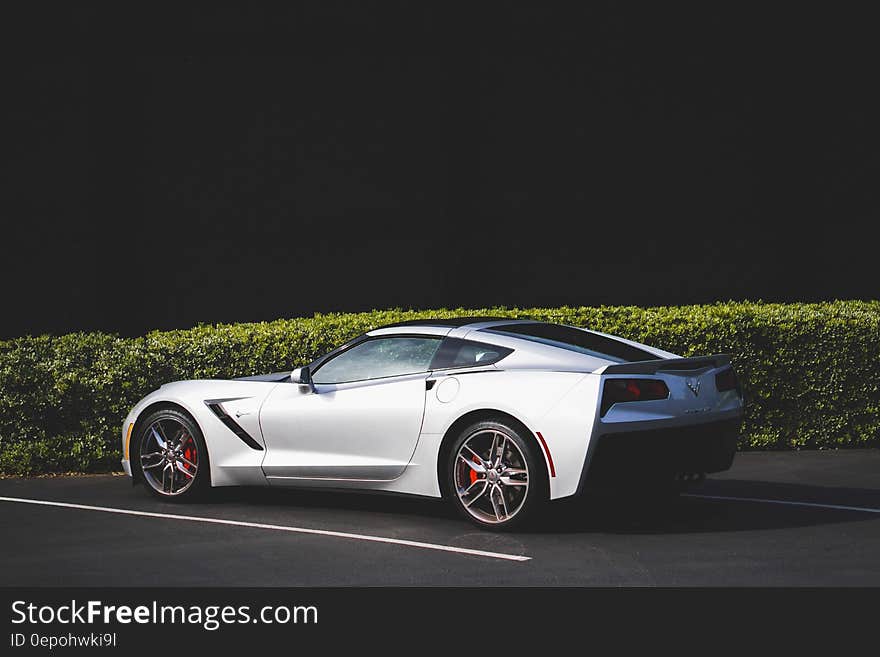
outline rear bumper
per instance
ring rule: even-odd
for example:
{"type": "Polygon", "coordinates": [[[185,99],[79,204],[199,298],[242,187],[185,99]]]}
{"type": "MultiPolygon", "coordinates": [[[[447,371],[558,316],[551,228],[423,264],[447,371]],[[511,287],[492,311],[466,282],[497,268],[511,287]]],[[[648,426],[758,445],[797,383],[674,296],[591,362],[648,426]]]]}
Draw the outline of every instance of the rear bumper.
{"type": "Polygon", "coordinates": [[[583,473],[582,486],[601,485],[636,478],[673,478],[676,474],[693,473],[708,473],[724,471],[731,467],[741,430],[742,417],[688,426],[610,433],[599,435],[589,463],[583,473]]]}

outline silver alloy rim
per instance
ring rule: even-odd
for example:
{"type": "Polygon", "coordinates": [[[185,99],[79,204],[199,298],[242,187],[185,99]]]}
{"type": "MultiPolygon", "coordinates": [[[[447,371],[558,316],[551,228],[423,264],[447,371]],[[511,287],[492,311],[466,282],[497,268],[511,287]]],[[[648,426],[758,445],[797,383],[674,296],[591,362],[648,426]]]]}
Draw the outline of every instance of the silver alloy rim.
{"type": "Polygon", "coordinates": [[[183,424],[171,418],[155,420],[147,429],[141,442],[140,453],[140,461],[145,480],[153,489],[167,496],[180,495],[191,487],[197,475],[199,462],[197,445],[192,435],[183,424]]]}
{"type": "Polygon", "coordinates": [[[495,429],[481,429],[470,435],[463,443],[456,455],[454,469],[454,483],[459,500],[470,515],[484,523],[497,524],[509,521],[520,511],[528,493],[528,464],[522,452],[512,437],[503,431],[495,429]]]}

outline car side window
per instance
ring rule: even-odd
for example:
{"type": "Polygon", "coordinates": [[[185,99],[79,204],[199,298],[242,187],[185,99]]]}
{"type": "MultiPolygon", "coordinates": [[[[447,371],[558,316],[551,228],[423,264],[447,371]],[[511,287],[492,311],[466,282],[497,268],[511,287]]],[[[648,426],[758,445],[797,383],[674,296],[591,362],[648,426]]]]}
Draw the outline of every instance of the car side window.
{"type": "Polygon", "coordinates": [[[315,384],[332,384],[368,380],[423,372],[427,372],[434,356],[441,343],[441,338],[428,336],[422,337],[395,336],[393,337],[370,339],[343,352],[321,365],[311,377],[315,384]]]}
{"type": "Polygon", "coordinates": [[[431,369],[440,369],[470,367],[477,367],[496,363],[513,352],[510,348],[457,338],[447,338],[435,357],[434,361],[431,365],[431,369]]]}
{"type": "Polygon", "coordinates": [[[489,346],[469,344],[464,344],[455,357],[450,367],[461,367],[476,366],[491,363],[497,361],[500,355],[500,351],[489,346]]]}

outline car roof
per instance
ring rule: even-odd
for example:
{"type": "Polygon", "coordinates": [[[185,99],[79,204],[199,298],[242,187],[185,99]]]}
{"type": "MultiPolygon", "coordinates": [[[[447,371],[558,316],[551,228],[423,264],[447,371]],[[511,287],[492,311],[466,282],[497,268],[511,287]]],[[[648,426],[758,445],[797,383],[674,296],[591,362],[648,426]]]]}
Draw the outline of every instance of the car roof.
{"type": "Polygon", "coordinates": [[[478,324],[486,322],[510,322],[533,321],[526,318],[518,318],[491,316],[470,316],[468,317],[442,318],[432,318],[408,320],[377,327],[382,329],[389,328],[423,326],[456,327],[464,327],[473,324],[478,324]]]}
{"type": "Polygon", "coordinates": [[[520,367],[533,367],[541,363],[558,367],[572,366],[580,362],[580,367],[588,367],[590,372],[602,365],[662,358],[666,352],[659,352],[646,345],[587,329],[528,318],[519,318],[487,316],[472,316],[452,318],[430,318],[406,321],[378,328],[366,333],[372,337],[399,335],[412,333],[478,341],[515,349],[516,353],[505,361],[510,367],[515,360],[520,367]],[[566,331],[575,331],[578,337],[572,342],[566,331]],[[554,336],[554,331],[564,333],[554,336]]]}

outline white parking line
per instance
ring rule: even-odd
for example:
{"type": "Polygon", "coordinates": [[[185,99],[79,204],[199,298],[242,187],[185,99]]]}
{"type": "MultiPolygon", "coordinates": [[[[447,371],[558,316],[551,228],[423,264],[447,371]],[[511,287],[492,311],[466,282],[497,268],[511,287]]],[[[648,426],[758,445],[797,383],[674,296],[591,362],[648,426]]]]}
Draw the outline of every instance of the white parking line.
{"type": "Polygon", "coordinates": [[[0,496],[0,501],[58,507],[136,516],[199,522],[305,534],[326,536],[390,544],[490,558],[512,561],[527,561],[532,558],[528,556],[502,553],[408,540],[326,530],[269,524],[194,516],[143,511],[42,500],[0,496]]]}
{"type": "Polygon", "coordinates": [[[830,509],[871,513],[880,513],[880,509],[874,508],[815,503],[794,501],[741,497],[694,494],[683,494],[682,496],[686,497],[717,500],[723,500],[744,502],[761,503],[830,509]]]}

